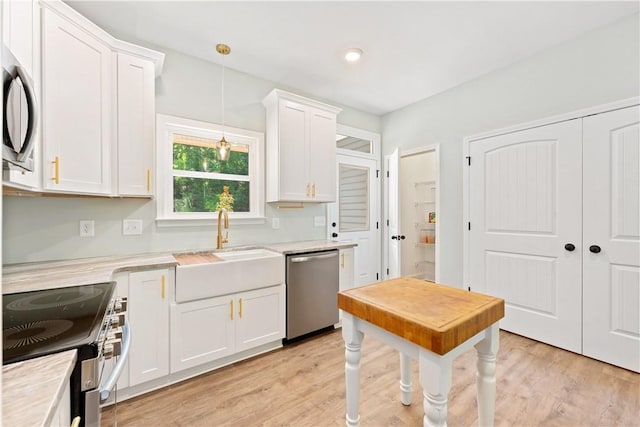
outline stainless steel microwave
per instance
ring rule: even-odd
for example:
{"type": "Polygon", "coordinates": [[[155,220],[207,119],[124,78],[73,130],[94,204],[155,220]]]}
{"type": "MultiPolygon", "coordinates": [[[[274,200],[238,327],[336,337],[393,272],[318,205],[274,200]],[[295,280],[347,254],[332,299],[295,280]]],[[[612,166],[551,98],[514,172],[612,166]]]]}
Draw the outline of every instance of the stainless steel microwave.
{"type": "Polygon", "coordinates": [[[33,152],[37,127],[38,111],[36,96],[32,79],[23,67],[7,47],[3,45],[2,51],[3,101],[3,164],[11,163],[25,170],[32,171],[34,167],[33,152]]]}

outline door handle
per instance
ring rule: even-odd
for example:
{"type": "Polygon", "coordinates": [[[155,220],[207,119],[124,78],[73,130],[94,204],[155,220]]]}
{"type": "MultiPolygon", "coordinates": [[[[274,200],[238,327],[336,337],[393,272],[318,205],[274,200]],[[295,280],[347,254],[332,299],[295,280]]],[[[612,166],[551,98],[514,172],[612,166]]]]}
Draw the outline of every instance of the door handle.
{"type": "Polygon", "coordinates": [[[337,238],[338,237],[338,233],[333,232],[332,235],[333,238],[337,238]]]}
{"type": "Polygon", "coordinates": [[[564,245],[565,250],[571,252],[575,250],[575,245],[571,244],[572,243],[568,243],[564,245]]]}
{"type": "Polygon", "coordinates": [[[589,251],[596,254],[601,252],[601,248],[597,245],[592,245],[589,247],[589,251]]]}

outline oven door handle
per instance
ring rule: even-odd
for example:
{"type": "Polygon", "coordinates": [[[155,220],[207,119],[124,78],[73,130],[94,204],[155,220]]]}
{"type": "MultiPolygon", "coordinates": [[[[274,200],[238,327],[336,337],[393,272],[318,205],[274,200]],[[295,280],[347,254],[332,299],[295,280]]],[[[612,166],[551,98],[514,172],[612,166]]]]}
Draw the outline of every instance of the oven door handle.
{"type": "Polygon", "coordinates": [[[128,322],[126,320],[122,327],[122,351],[114,368],[109,378],[103,388],[100,389],[100,403],[104,403],[108,399],[120,376],[124,366],[128,358],[128,352],[129,354],[131,336],[128,322]]]}

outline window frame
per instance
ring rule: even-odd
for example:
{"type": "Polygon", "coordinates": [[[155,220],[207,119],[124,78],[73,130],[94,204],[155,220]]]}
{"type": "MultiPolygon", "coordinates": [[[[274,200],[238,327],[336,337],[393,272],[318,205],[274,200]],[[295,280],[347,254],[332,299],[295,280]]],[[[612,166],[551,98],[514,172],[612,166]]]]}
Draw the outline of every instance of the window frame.
{"type": "MultiPolygon", "coordinates": [[[[156,222],[158,226],[188,226],[217,224],[218,212],[174,212],[173,181],[173,135],[178,134],[213,139],[219,141],[222,136],[223,127],[217,124],[162,114],[156,114],[156,222]]],[[[249,146],[249,194],[250,212],[229,212],[229,218],[235,222],[246,224],[260,224],[266,221],[264,214],[265,209],[264,196],[264,133],[250,130],[224,126],[224,137],[233,144],[234,139],[249,146]]],[[[235,175],[220,175],[221,180],[235,175]]]]}

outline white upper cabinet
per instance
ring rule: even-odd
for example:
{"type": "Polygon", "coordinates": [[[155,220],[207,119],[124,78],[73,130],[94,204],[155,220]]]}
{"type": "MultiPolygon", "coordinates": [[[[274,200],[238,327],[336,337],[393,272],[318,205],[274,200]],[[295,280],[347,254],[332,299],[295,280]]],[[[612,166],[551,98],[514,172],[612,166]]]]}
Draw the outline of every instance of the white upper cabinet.
{"type": "Polygon", "coordinates": [[[114,82],[112,69],[114,57],[109,46],[86,31],[79,24],[66,19],[45,7],[42,16],[42,76],[43,145],[44,149],[43,162],[44,177],[43,186],[45,190],[100,194],[109,194],[111,190],[111,147],[113,86],[114,82]]]}
{"type": "Polygon", "coordinates": [[[151,178],[154,161],[154,87],[154,68],[152,62],[124,53],[118,53],[117,58],[117,98],[118,182],[118,195],[148,196],[153,195],[151,178]]]}
{"type": "Polygon", "coordinates": [[[155,79],[161,72],[164,54],[117,40],[62,2],[50,0],[40,2],[41,20],[42,130],[42,189],[47,192],[56,192],[113,196],[153,196],[152,182],[154,158],[155,79]]]}
{"type": "Polygon", "coordinates": [[[274,88],[263,101],[267,111],[267,202],[335,202],[336,159],[335,155],[336,137],[336,117],[341,109],[274,88]]]}

